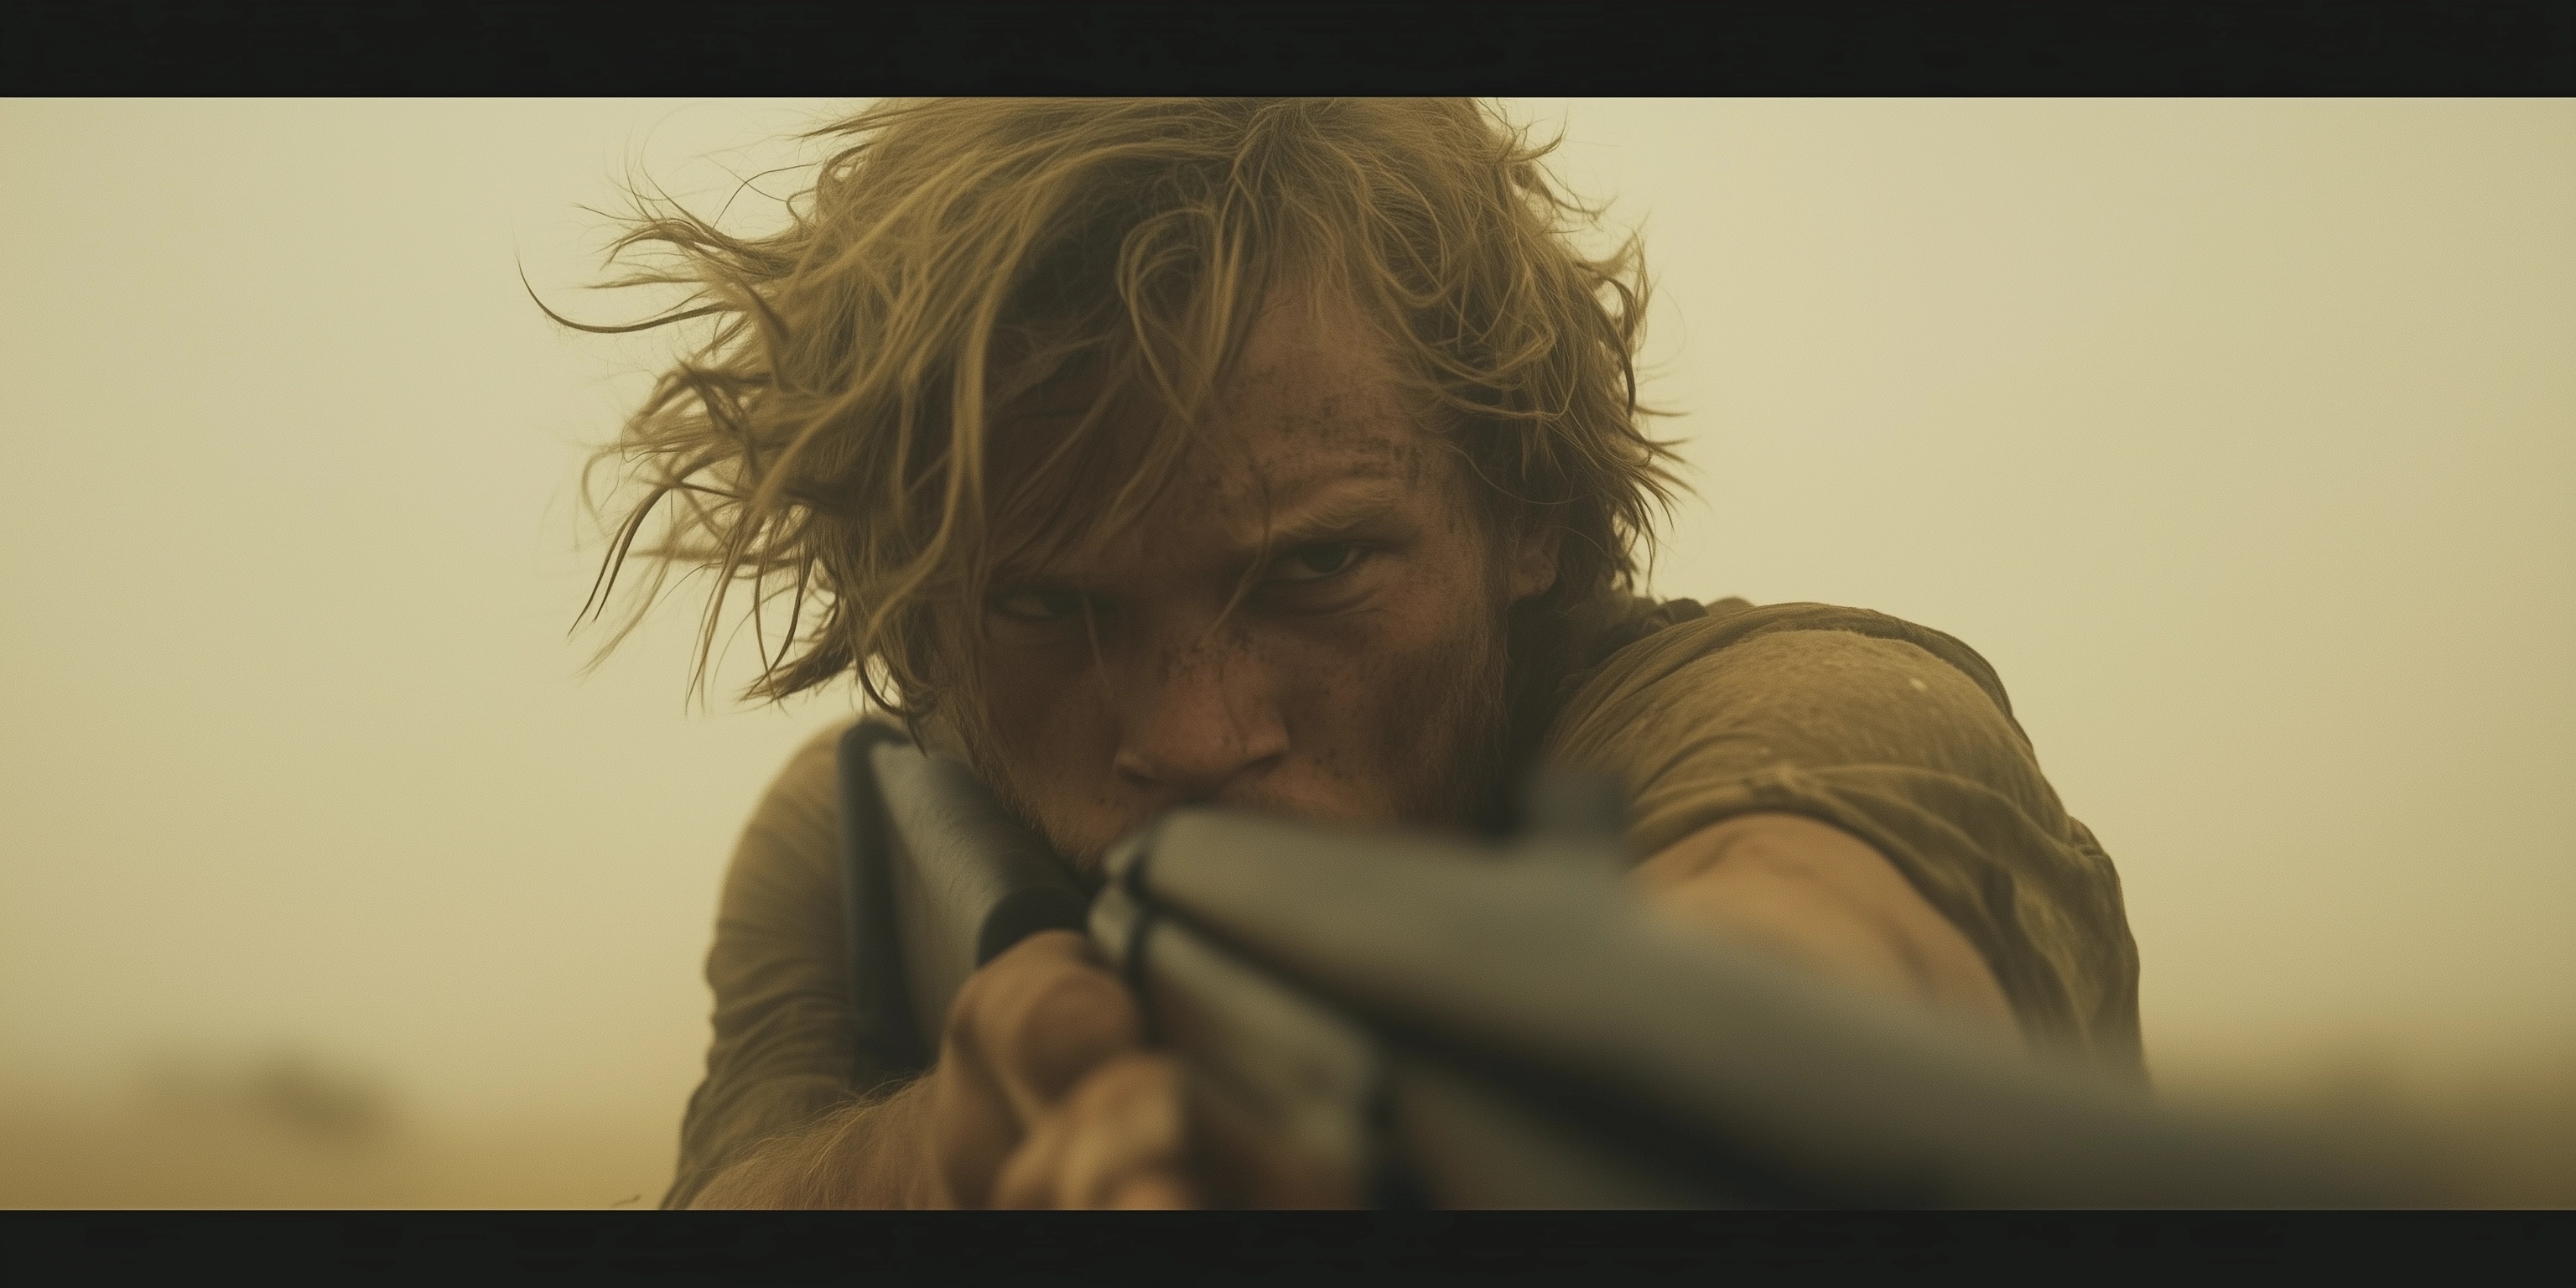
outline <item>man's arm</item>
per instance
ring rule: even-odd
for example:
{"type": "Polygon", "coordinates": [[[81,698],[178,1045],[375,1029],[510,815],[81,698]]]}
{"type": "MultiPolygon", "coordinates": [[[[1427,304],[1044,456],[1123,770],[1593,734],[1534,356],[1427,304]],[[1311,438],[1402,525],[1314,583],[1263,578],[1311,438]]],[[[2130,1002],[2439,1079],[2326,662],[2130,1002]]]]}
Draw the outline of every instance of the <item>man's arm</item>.
{"type": "Polygon", "coordinates": [[[698,1209],[930,1208],[941,1205],[930,1165],[928,1119],[932,1078],[915,1079],[890,1095],[858,1102],[827,1114],[805,1128],[767,1141],[722,1170],[698,1192],[689,1206],[698,1209]]]}
{"type": "Polygon", "coordinates": [[[1979,1020],[2011,1033],[2017,1027],[2006,996],[1981,954],[1874,848],[1843,830],[1801,815],[1766,812],[1740,815],[1701,829],[1642,863],[1633,874],[1655,904],[1684,919],[1744,934],[1806,965],[1864,988],[1979,1020]]]}
{"type": "Polygon", "coordinates": [[[1946,964],[1970,955],[1936,950],[1950,936],[1933,926],[1933,913],[1964,939],[2009,1003],[2015,1027],[2028,1043],[2132,1078],[2138,1075],[2135,954],[2113,865],[2057,798],[1984,661],[1953,639],[1877,615],[1813,605],[1781,605],[1670,627],[1624,650],[1570,699],[1544,753],[1549,762],[1615,775],[1631,792],[1630,846],[1657,868],[1648,885],[1709,884],[1681,902],[1748,931],[1774,924],[1773,941],[1905,993],[1975,1002],[1946,964]],[[1915,956],[1869,962],[1869,954],[1828,949],[1824,922],[1872,924],[1915,956]],[[1779,813],[1815,820],[1815,836],[1838,830],[1846,840],[1816,846],[1751,836],[1783,824],[1723,823],[1779,813]],[[1802,896],[1771,888],[1807,886],[1802,896]]]}

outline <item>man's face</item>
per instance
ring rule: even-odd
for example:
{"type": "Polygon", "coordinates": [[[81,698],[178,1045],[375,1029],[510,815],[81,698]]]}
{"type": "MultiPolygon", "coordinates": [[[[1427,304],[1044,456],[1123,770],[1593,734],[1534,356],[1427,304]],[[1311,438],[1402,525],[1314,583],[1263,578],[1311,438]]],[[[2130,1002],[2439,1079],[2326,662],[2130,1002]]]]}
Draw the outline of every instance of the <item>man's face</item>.
{"type": "Polygon", "coordinates": [[[1306,308],[1278,307],[1265,313],[1175,479],[1137,524],[1094,549],[1066,551],[999,576],[984,611],[986,730],[973,740],[988,778],[1076,864],[1090,870],[1113,841],[1169,807],[1200,802],[1349,822],[1443,824],[1463,821],[1491,773],[1504,730],[1504,614],[1513,601],[1544,591],[1554,578],[1553,557],[1533,538],[1497,545],[1477,510],[1468,468],[1420,422],[1361,326],[1318,323],[1306,308]]]}

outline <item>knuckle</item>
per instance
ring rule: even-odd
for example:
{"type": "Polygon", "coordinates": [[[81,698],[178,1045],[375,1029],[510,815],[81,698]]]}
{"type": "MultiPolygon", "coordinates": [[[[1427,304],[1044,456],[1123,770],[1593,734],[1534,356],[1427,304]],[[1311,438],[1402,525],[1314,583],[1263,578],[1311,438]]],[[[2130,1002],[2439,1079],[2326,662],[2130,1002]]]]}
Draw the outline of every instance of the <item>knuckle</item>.
{"type": "Polygon", "coordinates": [[[1141,1040],[1141,1020],[1120,983],[1110,976],[1096,973],[1060,975],[1031,990],[1007,1021],[1003,1033],[1004,1047],[1013,1063],[1039,1082],[1060,1085],[1118,1051],[1133,1046],[1141,1040]]]}
{"type": "Polygon", "coordinates": [[[1107,1057],[1142,1044],[1143,1018],[1123,982],[1100,966],[1089,952],[1088,941],[1070,932],[1046,932],[1014,946],[968,979],[945,1021],[943,1046],[1048,1100],[1107,1057]]]}
{"type": "Polygon", "coordinates": [[[1042,995],[1061,977],[1095,970],[1083,953],[1088,944],[1070,931],[1049,931],[1029,936],[971,974],[960,988],[944,1024],[944,1040],[976,1046],[978,1039],[1008,1034],[1032,1005],[1042,1004],[1042,995]]]}
{"type": "Polygon", "coordinates": [[[1086,1116],[1117,1114],[1160,1099],[1177,1099],[1179,1090],[1177,1067],[1166,1057],[1141,1051],[1113,1057],[1086,1077],[1072,1100],[1086,1116]]]}

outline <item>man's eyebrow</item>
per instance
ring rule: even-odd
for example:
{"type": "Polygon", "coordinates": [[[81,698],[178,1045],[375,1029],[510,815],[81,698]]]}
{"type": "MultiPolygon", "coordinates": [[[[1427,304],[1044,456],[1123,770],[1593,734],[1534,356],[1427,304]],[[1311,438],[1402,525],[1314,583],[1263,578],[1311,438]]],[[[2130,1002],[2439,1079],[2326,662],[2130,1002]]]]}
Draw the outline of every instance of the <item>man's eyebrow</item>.
{"type": "MultiPolygon", "coordinates": [[[[1399,480],[1385,476],[1337,481],[1314,489],[1309,497],[1270,514],[1270,545],[1277,547],[1332,535],[1367,522],[1401,506],[1407,493],[1399,480]]],[[[1253,539],[1248,545],[1259,546],[1259,532],[1248,533],[1253,539]]]]}
{"type": "MultiPolygon", "coordinates": [[[[1289,488],[1290,503],[1269,510],[1269,549],[1276,552],[1339,534],[1402,507],[1408,494],[1402,479],[1381,475],[1347,475],[1289,488]]],[[[991,572],[994,584],[1004,586],[1079,583],[1064,567],[1064,551],[1033,557],[1027,552],[998,561],[991,572]]],[[[1203,552],[1220,559],[1248,559],[1265,548],[1257,510],[1217,549],[1203,552]]]]}

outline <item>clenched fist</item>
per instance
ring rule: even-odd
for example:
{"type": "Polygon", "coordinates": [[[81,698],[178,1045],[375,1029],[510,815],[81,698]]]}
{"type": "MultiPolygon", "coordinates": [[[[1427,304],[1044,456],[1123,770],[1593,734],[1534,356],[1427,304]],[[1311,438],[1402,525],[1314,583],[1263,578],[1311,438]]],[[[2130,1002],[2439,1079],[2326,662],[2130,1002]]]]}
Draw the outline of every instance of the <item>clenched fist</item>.
{"type": "Polygon", "coordinates": [[[891,1097],[839,1111],[731,1166],[696,1198],[699,1207],[1189,1207],[1203,1201],[1186,1165],[1184,1108],[1178,1068],[1167,1057],[1144,1050],[1142,1016],[1122,981],[1105,969],[1087,939],[1071,931],[1049,931],[1025,939],[974,974],[960,992],[946,1023],[939,1058],[930,1071],[891,1097]]]}
{"type": "Polygon", "coordinates": [[[1142,1016],[1124,984],[1104,968],[1088,941],[1072,931],[1050,931],[1027,938],[977,972],[961,990],[947,1022],[930,1094],[930,1147],[949,1205],[1030,1208],[1179,1207],[1195,1206],[1199,1197],[1187,1174],[1183,1102],[1177,1068],[1167,1057],[1144,1051],[1142,1016]]]}

